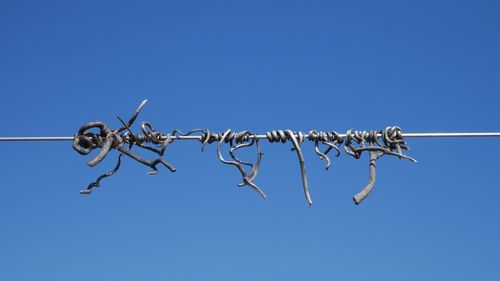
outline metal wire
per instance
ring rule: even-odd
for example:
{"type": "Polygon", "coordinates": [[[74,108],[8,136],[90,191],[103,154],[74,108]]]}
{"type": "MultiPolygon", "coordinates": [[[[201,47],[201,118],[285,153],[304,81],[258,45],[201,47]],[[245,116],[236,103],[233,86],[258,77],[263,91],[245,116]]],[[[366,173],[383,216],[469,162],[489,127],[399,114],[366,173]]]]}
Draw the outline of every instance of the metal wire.
{"type": "Polygon", "coordinates": [[[415,162],[416,160],[404,154],[402,150],[409,150],[404,138],[496,137],[500,137],[500,132],[458,133],[405,133],[397,126],[387,127],[379,131],[360,131],[348,130],[345,134],[340,134],[334,131],[323,131],[311,130],[306,133],[300,131],[284,130],[273,130],[260,135],[249,131],[234,132],[229,128],[223,133],[214,132],[208,129],[196,129],[186,132],[175,130],[168,134],[155,130],[150,122],[143,121],[140,126],[141,134],[135,134],[131,127],[148,100],[144,100],[137,108],[128,122],[117,117],[122,126],[113,130],[109,128],[107,124],[99,121],[84,124],[73,137],[0,137],[0,141],[7,142],[26,141],[72,141],[73,149],[83,155],[90,154],[95,148],[100,150],[88,163],[89,167],[94,167],[101,163],[111,151],[115,150],[119,151],[117,162],[112,170],[100,176],[85,189],[80,191],[81,194],[90,194],[93,189],[100,186],[100,181],[117,173],[120,167],[124,155],[148,167],[152,170],[147,174],[153,175],[158,173],[157,165],[161,164],[173,173],[177,169],[163,159],[166,148],[176,140],[196,140],[200,142],[202,152],[206,144],[217,143],[217,156],[222,163],[236,167],[242,176],[242,181],[238,186],[247,186],[256,191],[264,200],[267,196],[254,182],[257,176],[262,159],[260,140],[266,140],[271,143],[292,143],[291,150],[296,153],[299,163],[303,190],[307,204],[311,205],[312,201],[309,189],[302,145],[305,141],[314,143],[314,153],[326,163],[326,171],[331,167],[331,161],[328,155],[332,150],[336,151],[335,157],[341,156],[340,146],[342,145],[345,153],[359,160],[364,152],[369,153],[369,180],[366,186],[352,198],[355,203],[360,204],[372,192],[376,178],[376,161],[383,156],[388,155],[415,162]],[[236,156],[236,152],[242,149],[256,147],[256,158],[255,162],[244,161],[236,156]],[[134,146],[157,155],[154,160],[147,160],[131,151],[134,146]],[[228,152],[230,158],[225,158],[222,151],[224,143],[230,146],[228,152]]]}
{"type": "MultiPolygon", "coordinates": [[[[500,132],[425,132],[421,133],[402,133],[402,137],[407,138],[465,138],[488,137],[500,137],[500,132]]],[[[75,137],[71,136],[63,136],[59,137],[56,136],[52,137],[0,137],[0,141],[10,142],[15,141],[73,141],[75,137]]],[[[174,140],[200,140],[201,136],[181,136],[172,136],[171,139],[174,140]]],[[[258,134],[256,135],[250,136],[250,138],[263,139],[267,139],[267,136],[262,134],[258,134]]],[[[339,136],[343,138],[346,137],[346,134],[339,134],[339,136]]],[[[310,136],[306,133],[303,137],[307,138],[310,136]]],[[[163,138],[166,139],[165,135],[163,138]]]]}

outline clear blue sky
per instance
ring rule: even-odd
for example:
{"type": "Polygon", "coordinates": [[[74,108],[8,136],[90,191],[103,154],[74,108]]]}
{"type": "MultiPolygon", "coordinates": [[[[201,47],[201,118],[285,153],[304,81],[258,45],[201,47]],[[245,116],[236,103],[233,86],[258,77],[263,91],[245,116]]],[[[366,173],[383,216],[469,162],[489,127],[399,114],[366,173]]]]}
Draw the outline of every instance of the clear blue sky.
{"type": "MultiPolygon", "coordinates": [[[[149,120],[161,130],[202,128],[265,131],[273,129],[320,130],[381,129],[389,125],[400,125],[406,132],[443,131],[499,131],[500,73],[500,7],[497,1],[263,1],[106,2],[100,1],[2,1],[0,8],[0,52],[1,136],[73,135],[82,124],[100,119],[114,127],[119,125],[114,116],[128,117],[143,98],[150,99],[139,120],[149,120]]],[[[147,168],[126,158],[121,171],[90,196],[79,196],[79,190],[114,165],[113,156],[92,170],[68,143],[1,143],[0,248],[0,280],[420,280],[500,280],[500,200],[498,139],[408,139],[416,164],[388,157],[378,161],[378,181],[372,194],[361,206],[355,206],[350,197],[361,189],[368,179],[368,159],[355,160],[343,154],[328,173],[307,142],[303,145],[314,204],[308,209],[303,198],[297,156],[289,150],[290,145],[262,143],[264,155],[261,173],[255,182],[268,194],[268,201],[261,200],[253,190],[237,188],[240,177],[236,169],[219,163],[214,144],[201,153],[197,142],[176,142],[165,156],[179,171],[173,175],[164,168],[157,176],[146,176],[147,168]]]]}

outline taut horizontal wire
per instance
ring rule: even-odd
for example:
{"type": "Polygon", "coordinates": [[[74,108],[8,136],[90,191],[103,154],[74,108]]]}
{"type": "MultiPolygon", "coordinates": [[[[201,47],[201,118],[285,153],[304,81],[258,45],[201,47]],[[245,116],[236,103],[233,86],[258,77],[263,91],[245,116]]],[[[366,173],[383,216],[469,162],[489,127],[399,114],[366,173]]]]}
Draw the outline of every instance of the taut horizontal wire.
{"type": "Polygon", "coordinates": [[[284,130],[276,130],[268,131],[263,134],[257,134],[247,130],[237,132],[227,129],[224,133],[211,131],[207,129],[195,129],[184,132],[174,129],[169,135],[157,130],[147,121],[143,121],[140,126],[141,134],[134,134],[131,128],[147,100],[143,100],[127,123],[121,117],[117,116],[122,126],[113,130],[106,124],[100,121],[89,122],[80,127],[76,134],[72,136],[46,136],[0,137],[0,142],[71,141],[73,149],[81,155],[88,155],[94,150],[100,150],[86,163],[91,167],[95,167],[113,150],[117,150],[119,154],[115,167],[99,177],[79,193],[84,194],[90,194],[94,188],[99,187],[102,179],[112,176],[119,170],[122,158],[126,156],[150,168],[149,176],[159,172],[158,166],[164,166],[173,173],[177,169],[163,158],[167,145],[176,140],[195,140],[201,142],[201,152],[207,144],[217,143],[217,155],[221,163],[236,167],[242,176],[242,181],[237,186],[247,186],[256,191],[262,198],[266,198],[265,194],[254,182],[258,173],[262,157],[260,139],[267,140],[271,143],[293,143],[292,149],[297,155],[299,162],[303,189],[307,204],[311,206],[312,202],[309,190],[304,157],[302,151],[301,144],[305,141],[313,142],[315,154],[326,163],[325,170],[329,169],[331,161],[327,154],[332,150],[336,153],[335,158],[340,155],[340,144],[347,155],[360,159],[363,152],[370,154],[370,171],[368,184],[353,197],[354,203],[359,204],[371,193],[376,179],[376,160],[385,155],[389,155],[415,162],[413,158],[402,152],[409,149],[404,138],[447,138],[480,137],[500,137],[500,132],[463,132],[403,133],[400,127],[396,126],[386,127],[382,130],[361,131],[349,130],[343,134],[332,131],[325,131],[309,130],[306,135],[302,131],[284,130]],[[256,148],[256,162],[243,161],[235,155],[235,151],[251,147],[256,148]],[[155,159],[149,160],[131,151],[133,146],[156,154],[155,159]],[[228,146],[230,159],[223,155],[222,148],[228,146]]]}
{"type": "MultiPolygon", "coordinates": [[[[428,133],[402,133],[402,137],[409,138],[446,138],[469,137],[500,137],[500,132],[450,132],[438,132],[432,133],[426,132],[428,133]]],[[[56,136],[52,137],[0,137],[0,141],[71,141],[75,138],[72,136],[65,136],[59,137],[56,136]]],[[[196,136],[192,135],[184,136],[171,136],[170,138],[173,140],[201,140],[202,136],[196,136]]],[[[248,138],[267,139],[266,135],[259,134],[260,135],[250,136],[248,138]]],[[[337,134],[342,138],[346,136],[346,134],[337,134]]],[[[305,138],[307,138],[309,134],[305,134],[305,138]]],[[[166,135],[164,138],[166,139],[166,135]]]]}

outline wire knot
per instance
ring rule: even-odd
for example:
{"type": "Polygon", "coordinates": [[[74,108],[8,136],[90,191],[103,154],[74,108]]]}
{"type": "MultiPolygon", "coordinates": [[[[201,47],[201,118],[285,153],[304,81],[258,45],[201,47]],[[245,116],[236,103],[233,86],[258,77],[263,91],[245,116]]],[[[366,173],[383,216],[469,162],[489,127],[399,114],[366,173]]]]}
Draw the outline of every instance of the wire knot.
{"type": "Polygon", "coordinates": [[[87,155],[93,150],[97,148],[101,148],[101,151],[93,158],[87,162],[89,166],[93,167],[100,163],[105,157],[109,151],[121,145],[122,139],[113,132],[109,128],[105,123],[98,121],[96,122],[90,122],[82,126],[77,133],[74,138],[72,146],[74,150],[83,155],[87,155]],[[95,133],[88,131],[95,128],[99,129],[99,133],[95,133]]]}
{"type": "Polygon", "coordinates": [[[401,128],[397,126],[393,126],[391,127],[387,127],[383,130],[381,132],[381,136],[384,144],[387,148],[391,150],[395,150],[399,153],[401,154],[402,149],[406,150],[410,150],[403,138],[401,128]]]}

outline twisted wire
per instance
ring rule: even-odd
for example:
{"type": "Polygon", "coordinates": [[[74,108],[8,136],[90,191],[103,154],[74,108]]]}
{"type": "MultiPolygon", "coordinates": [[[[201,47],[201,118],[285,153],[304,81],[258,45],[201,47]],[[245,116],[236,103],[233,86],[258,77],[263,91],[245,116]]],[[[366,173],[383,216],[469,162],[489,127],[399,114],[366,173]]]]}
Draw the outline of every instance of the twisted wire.
{"type": "Polygon", "coordinates": [[[333,148],[337,152],[336,157],[340,157],[340,150],[338,145],[343,143],[343,139],[336,131],[326,132],[318,131],[314,130],[310,130],[308,134],[308,140],[315,142],[314,148],[316,153],[320,159],[324,159],[326,163],[326,170],[329,170],[331,163],[331,161],[327,155],[333,148]],[[320,151],[319,146],[320,142],[328,147],[324,152],[320,151]]]}
{"type": "Polygon", "coordinates": [[[87,155],[95,149],[101,148],[97,155],[87,162],[91,168],[97,165],[114,149],[121,151],[118,159],[118,163],[112,171],[98,177],[96,181],[88,186],[86,190],[81,190],[80,194],[91,194],[93,187],[100,187],[100,180],[116,173],[120,167],[122,154],[127,156],[146,166],[150,167],[152,171],[148,172],[148,175],[154,175],[158,173],[157,165],[161,164],[172,172],[177,171],[174,167],[164,160],[163,156],[167,146],[172,141],[167,135],[166,139],[162,133],[154,129],[152,125],[146,121],[141,123],[142,136],[134,134],[131,128],[141,110],[147,102],[145,99],[139,106],[126,124],[120,117],[117,117],[122,124],[118,129],[110,130],[108,126],[102,122],[90,122],[82,126],[78,131],[74,138],[72,146],[74,150],[83,155],[87,155]],[[143,158],[131,152],[134,145],[157,154],[158,157],[150,161],[143,158]],[[99,129],[98,133],[91,132],[92,129],[99,129]],[[152,143],[154,147],[147,144],[152,143]]]}
{"type": "Polygon", "coordinates": [[[402,153],[402,150],[409,150],[402,136],[401,128],[394,126],[392,127],[387,127],[381,131],[353,131],[352,129],[347,131],[344,144],[344,151],[356,159],[359,159],[364,151],[368,151],[370,159],[369,162],[369,180],[366,186],[359,192],[352,197],[355,204],[360,204],[365,199],[366,199],[373,189],[376,179],[376,161],[381,157],[385,155],[391,155],[406,159],[416,163],[416,160],[402,153]]]}
{"type": "Polygon", "coordinates": [[[260,165],[262,153],[260,151],[260,147],[259,140],[254,138],[250,138],[251,135],[255,135],[248,131],[238,132],[234,132],[230,129],[227,129],[221,137],[217,146],[217,150],[218,158],[222,163],[235,166],[241,174],[243,182],[237,185],[241,187],[247,185],[258,193],[263,199],[267,198],[265,194],[253,181],[256,177],[260,165]],[[252,146],[253,144],[257,144],[257,159],[255,164],[243,161],[235,156],[235,152],[239,149],[252,146]],[[223,157],[221,149],[223,143],[229,143],[231,147],[229,152],[230,156],[233,160],[227,160],[223,157]],[[251,166],[251,173],[247,172],[242,165],[251,166]]]}
{"type": "MultiPolygon", "coordinates": [[[[112,150],[119,151],[117,162],[112,170],[100,176],[80,193],[89,195],[95,187],[99,187],[102,179],[112,176],[119,170],[123,156],[127,156],[150,168],[149,176],[159,173],[156,165],[160,164],[172,172],[177,171],[174,167],[163,159],[167,148],[178,136],[192,136],[200,140],[202,152],[207,144],[217,143],[217,156],[222,163],[236,167],[242,176],[242,182],[237,185],[240,187],[247,186],[256,191],[262,198],[266,198],[265,193],[254,182],[260,169],[262,158],[261,147],[257,133],[246,130],[237,132],[227,129],[224,133],[214,132],[208,129],[195,129],[185,132],[176,129],[167,134],[155,129],[149,121],[143,121],[140,125],[140,134],[135,134],[131,128],[147,101],[145,99],[138,107],[127,122],[117,116],[122,126],[112,131],[105,123],[99,121],[86,123],[78,130],[73,139],[73,149],[82,155],[88,155],[94,150],[100,149],[98,153],[87,162],[90,167],[94,167],[101,163],[112,150]],[[242,160],[237,155],[238,150],[255,147],[256,159],[252,162],[242,160]],[[152,160],[146,160],[131,151],[134,146],[152,153],[157,156],[152,160]],[[228,145],[229,159],[223,156],[223,145],[228,145]]],[[[334,149],[336,158],[341,154],[340,148],[342,144],[344,152],[358,160],[366,150],[369,154],[369,180],[366,186],[353,197],[354,203],[359,204],[370,194],[374,186],[376,178],[376,161],[384,155],[390,155],[415,162],[417,161],[402,152],[408,149],[400,127],[392,126],[379,131],[362,131],[348,130],[344,137],[334,131],[327,131],[309,130],[307,134],[300,131],[284,130],[274,130],[266,132],[265,137],[269,143],[284,143],[291,142],[292,146],[291,151],[295,151],[299,162],[304,195],[308,205],[312,205],[302,147],[305,141],[314,142],[314,153],[326,164],[326,171],[331,167],[331,160],[328,155],[334,149]]]]}

